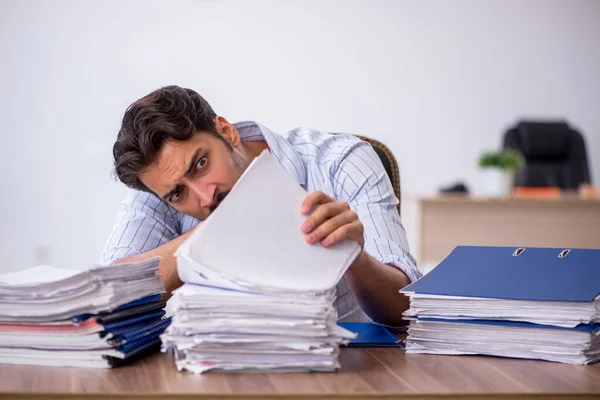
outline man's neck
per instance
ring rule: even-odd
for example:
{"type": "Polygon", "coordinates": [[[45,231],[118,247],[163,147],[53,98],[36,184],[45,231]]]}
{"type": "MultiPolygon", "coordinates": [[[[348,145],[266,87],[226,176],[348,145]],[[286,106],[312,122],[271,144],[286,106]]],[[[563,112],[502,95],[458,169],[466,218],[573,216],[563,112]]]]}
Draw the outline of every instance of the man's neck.
{"type": "Polygon", "coordinates": [[[243,142],[246,147],[254,157],[256,157],[261,154],[264,150],[269,149],[268,144],[264,141],[254,141],[250,142],[243,142]]]}

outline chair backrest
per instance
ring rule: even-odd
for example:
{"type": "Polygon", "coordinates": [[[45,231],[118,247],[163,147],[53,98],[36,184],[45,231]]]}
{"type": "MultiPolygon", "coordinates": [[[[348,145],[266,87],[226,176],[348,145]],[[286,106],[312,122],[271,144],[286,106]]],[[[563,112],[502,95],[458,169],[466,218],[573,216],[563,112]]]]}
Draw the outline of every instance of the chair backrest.
{"type": "Polygon", "coordinates": [[[567,190],[577,190],[582,183],[591,183],[584,140],[581,134],[563,121],[553,122],[521,121],[505,133],[503,147],[519,150],[525,158],[526,164],[515,176],[515,186],[554,186],[567,190]]]}
{"type": "Polygon", "coordinates": [[[376,140],[360,135],[354,135],[357,137],[366,142],[370,143],[376,153],[380,159],[391,181],[395,196],[397,197],[399,202],[397,206],[399,214],[401,211],[401,188],[399,168],[396,159],[387,146],[376,140]]]}

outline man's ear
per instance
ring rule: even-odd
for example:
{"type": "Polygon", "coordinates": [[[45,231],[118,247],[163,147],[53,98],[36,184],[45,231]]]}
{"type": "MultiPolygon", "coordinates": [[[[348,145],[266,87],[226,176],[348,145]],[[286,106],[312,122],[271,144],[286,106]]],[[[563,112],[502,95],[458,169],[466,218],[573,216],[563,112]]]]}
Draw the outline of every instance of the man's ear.
{"type": "Polygon", "coordinates": [[[233,148],[238,148],[241,144],[241,139],[239,133],[236,128],[223,117],[217,116],[215,119],[215,128],[220,135],[228,142],[232,145],[233,148]]]}

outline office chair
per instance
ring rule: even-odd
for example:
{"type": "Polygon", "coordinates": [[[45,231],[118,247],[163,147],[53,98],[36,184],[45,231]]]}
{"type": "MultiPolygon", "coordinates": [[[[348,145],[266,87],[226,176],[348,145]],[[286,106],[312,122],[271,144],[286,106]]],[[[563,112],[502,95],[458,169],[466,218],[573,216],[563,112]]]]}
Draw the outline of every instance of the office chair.
{"type": "MultiPolygon", "coordinates": [[[[399,202],[397,206],[399,214],[401,210],[401,190],[399,169],[397,161],[391,151],[382,143],[374,139],[359,135],[353,135],[364,141],[369,142],[380,159],[391,181],[395,196],[397,197],[399,202]]],[[[336,135],[340,133],[332,133],[336,135]]]]}
{"type": "Polygon", "coordinates": [[[580,133],[563,121],[550,122],[546,121],[521,121],[505,132],[503,143],[504,148],[516,149],[522,153],[526,161],[526,165],[516,173],[514,186],[554,186],[566,190],[577,190],[582,183],[591,183],[584,139],[580,133]]]}

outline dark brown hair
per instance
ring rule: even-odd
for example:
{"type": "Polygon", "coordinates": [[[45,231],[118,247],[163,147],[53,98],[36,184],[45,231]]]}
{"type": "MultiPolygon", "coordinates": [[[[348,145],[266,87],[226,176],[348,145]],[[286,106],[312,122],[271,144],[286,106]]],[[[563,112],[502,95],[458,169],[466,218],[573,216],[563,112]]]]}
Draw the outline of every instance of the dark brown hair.
{"type": "Polygon", "coordinates": [[[126,111],[116,141],[113,146],[114,168],[114,173],[119,180],[130,188],[146,191],[150,190],[138,179],[141,171],[155,162],[164,144],[168,140],[184,141],[193,137],[196,133],[203,132],[211,133],[217,137],[222,138],[215,130],[215,113],[207,101],[195,91],[177,86],[166,86],[153,92],[131,104],[126,111]]]}

